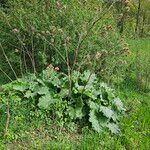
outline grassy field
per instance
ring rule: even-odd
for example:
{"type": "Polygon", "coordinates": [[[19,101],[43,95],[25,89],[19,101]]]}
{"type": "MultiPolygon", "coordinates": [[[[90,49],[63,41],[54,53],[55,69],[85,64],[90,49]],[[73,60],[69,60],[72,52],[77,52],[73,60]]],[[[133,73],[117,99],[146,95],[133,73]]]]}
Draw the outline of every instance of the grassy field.
{"type": "MultiPolygon", "coordinates": [[[[14,141],[9,141],[6,145],[2,139],[0,142],[0,150],[6,149],[11,150],[13,149],[18,150],[36,149],[43,150],[41,149],[48,150],[57,150],[61,149],[68,150],[77,150],[75,149],[82,150],[146,150],[150,149],[150,127],[149,129],[150,123],[150,93],[141,93],[132,89],[128,89],[125,87],[119,91],[119,94],[122,98],[126,106],[127,110],[125,115],[120,124],[121,128],[121,134],[113,136],[108,133],[103,133],[99,134],[94,132],[87,129],[84,129],[82,134],[78,133],[70,133],[66,131],[61,131],[63,130],[50,127],[44,127],[42,126],[37,129],[30,129],[25,134],[22,139],[14,141]]],[[[128,41],[131,49],[132,49],[133,53],[137,50],[141,50],[141,51],[149,53],[150,51],[150,44],[148,39],[144,40],[132,40],[128,41]]]]}
{"type": "MultiPolygon", "coordinates": [[[[121,128],[122,134],[113,136],[108,133],[106,133],[98,134],[92,131],[87,130],[89,129],[84,129],[82,134],[72,133],[71,133],[56,129],[40,127],[39,129],[31,130],[27,132],[25,137],[20,140],[10,142],[6,145],[6,149],[12,150],[13,149],[17,150],[36,149],[43,150],[41,149],[52,150],[50,149],[57,150],[61,149],[68,150],[74,150],[78,149],[85,150],[121,150],[127,149],[128,150],[148,150],[150,145],[149,146],[150,141],[149,136],[150,136],[150,132],[149,128],[150,120],[149,115],[150,117],[150,106],[149,99],[150,101],[150,96],[146,95],[139,94],[133,91],[124,91],[124,94],[122,94],[122,98],[123,98],[126,104],[127,109],[128,108],[125,116],[122,120],[120,126],[121,124],[121,128]]],[[[1,147],[2,150],[5,147],[1,147]]]]}
{"type": "Polygon", "coordinates": [[[137,51],[138,50],[143,51],[149,53],[150,53],[150,39],[148,38],[146,39],[135,39],[131,40],[131,39],[126,41],[128,42],[128,43],[133,52],[137,51]]]}

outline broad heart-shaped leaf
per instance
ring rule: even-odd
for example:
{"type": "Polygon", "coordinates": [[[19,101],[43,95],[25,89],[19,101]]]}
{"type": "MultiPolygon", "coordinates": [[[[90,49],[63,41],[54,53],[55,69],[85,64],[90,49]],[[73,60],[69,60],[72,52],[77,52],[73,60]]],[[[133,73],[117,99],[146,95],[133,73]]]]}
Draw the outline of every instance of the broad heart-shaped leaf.
{"type": "Polygon", "coordinates": [[[91,122],[93,129],[98,132],[98,133],[102,131],[102,127],[100,126],[99,121],[96,115],[96,111],[94,110],[90,110],[89,117],[89,122],[91,122]]]}
{"type": "Polygon", "coordinates": [[[117,117],[113,110],[111,108],[103,106],[100,106],[100,110],[103,114],[105,116],[109,119],[111,119],[112,118],[115,122],[117,119],[117,117]]]}
{"type": "Polygon", "coordinates": [[[99,105],[91,101],[89,101],[90,112],[89,115],[89,122],[91,122],[93,129],[98,132],[101,132],[102,128],[100,125],[98,118],[98,116],[96,114],[97,110],[98,112],[99,106],[99,105]]]}
{"type": "Polygon", "coordinates": [[[82,86],[77,84],[79,83],[75,83],[75,88],[73,88],[73,90],[75,94],[80,93],[85,95],[93,99],[94,100],[98,98],[95,96],[95,95],[93,86],[89,87],[90,86],[82,86]]]}
{"type": "Polygon", "coordinates": [[[107,95],[107,99],[110,100],[111,100],[115,97],[114,92],[114,90],[109,87],[108,86],[107,84],[102,82],[100,85],[100,89],[103,90],[101,91],[107,95]]]}
{"type": "Polygon", "coordinates": [[[98,111],[99,109],[99,105],[96,103],[90,100],[88,103],[91,110],[95,110],[98,111]]]}
{"type": "Polygon", "coordinates": [[[26,98],[27,98],[33,97],[37,94],[30,91],[32,90],[27,90],[24,96],[26,98]]]}
{"type": "Polygon", "coordinates": [[[114,106],[116,107],[119,112],[124,111],[125,111],[125,107],[124,109],[123,104],[121,100],[119,99],[121,98],[115,98],[113,101],[114,106]]]}
{"type": "Polygon", "coordinates": [[[37,89],[39,85],[38,86],[38,82],[33,81],[31,82],[29,81],[28,85],[29,83],[29,89],[33,91],[33,92],[37,89]]]}
{"type": "Polygon", "coordinates": [[[81,80],[86,81],[90,84],[91,84],[97,79],[95,74],[90,72],[89,70],[85,71],[84,70],[83,77],[82,75],[81,80]]]}
{"type": "Polygon", "coordinates": [[[76,81],[75,86],[73,89],[76,94],[78,93],[82,93],[84,89],[84,86],[79,85],[76,81]]]}
{"type": "Polygon", "coordinates": [[[63,88],[62,88],[59,94],[61,98],[62,97],[63,98],[69,94],[69,89],[63,88]]]}
{"type": "Polygon", "coordinates": [[[50,83],[57,87],[59,87],[61,84],[59,77],[59,74],[53,70],[44,70],[41,75],[43,81],[47,83],[50,83]]]}
{"type": "Polygon", "coordinates": [[[1,85],[1,88],[4,90],[12,90],[13,88],[13,81],[12,83],[8,83],[8,84],[1,85]]]}
{"type": "Polygon", "coordinates": [[[39,97],[39,101],[38,105],[39,107],[44,109],[48,109],[50,105],[55,103],[59,100],[53,98],[50,94],[46,94],[48,95],[45,95],[40,98],[39,97]]]}
{"type": "Polygon", "coordinates": [[[29,86],[27,82],[22,82],[24,81],[20,82],[17,81],[13,83],[13,89],[17,91],[23,92],[27,89],[28,89],[29,86]]]}
{"type": "Polygon", "coordinates": [[[79,77],[81,74],[79,71],[73,71],[72,76],[72,80],[74,83],[78,81],[79,77]]]}
{"type": "Polygon", "coordinates": [[[93,99],[94,100],[98,98],[96,97],[94,92],[92,90],[88,90],[86,88],[83,92],[84,95],[88,96],[88,97],[93,99]]]}
{"type": "Polygon", "coordinates": [[[109,123],[107,126],[109,130],[110,130],[112,134],[118,134],[116,133],[120,132],[120,130],[117,124],[113,123],[109,123]]]}
{"type": "Polygon", "coordinates": [[[68,107],[66,112],[68,113],[68,114],[71,120],[72,118],[72,121],[75,117],[75,109],[73,107],[69,106],[68,107]]]}
{"type": "Polygon", "coordinates": [[[39,86],[37,90],[35,91],[40,95],[44,95],[49,94],[49,88],[47,86],[41,87],[39,86]]]}
{"type": "Polygon", "coordinates": [[[38,79],[37,77],[36,81],[42,85],[45,86],[45,84],[42,79],[38,79]]]}
{"type": "Polygon", "coordinates": [[[71,118],[72,119],[77,119],[77,118],[81,119],[84,115],[83,111],[82,111],[84,104],[82,99],[80,98],[76,99],[71,100],[74,101],[75,104],[72,106],[68,106],[67,112],[68,110],[69,115],[71,118]]]}

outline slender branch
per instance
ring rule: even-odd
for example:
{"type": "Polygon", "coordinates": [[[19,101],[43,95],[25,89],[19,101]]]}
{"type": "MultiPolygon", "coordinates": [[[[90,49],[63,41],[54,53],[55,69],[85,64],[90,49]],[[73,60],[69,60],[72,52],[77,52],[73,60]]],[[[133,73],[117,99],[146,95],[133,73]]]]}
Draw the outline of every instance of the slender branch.
{"type": "Polygon", "coordinates": [[[23,56],[24,57],[24,63],[25,63],[25,66],[27,71],[27,64],[26,63],[25,53],[27,53],[28,56],[28,55],[32,64],[33,70],[35,71],[34,60],[33,61],[32,55],[24,44],[23,41],[21,40],[21,38],[19,38],[18,34],[17,37],[21,45],[22,45],[22,50],[23,50],[24,54],[23,54],[24,56],[23,56]],[[24,49],[26,49],[24,50],[24,49]],[[25,51],[26,50],[26,51],[25,51]]]}
{"type": "Polygon", "coordinates": [[[32,50],[32,57],[33,65],[34,73],[36,73],[35,60],[34,47],[33,34],[33,32],[31,38],[32,50]]]}
{"type": "Polygon", "coordinates": [[[10,78],[12,77],[9,77],[7,73],[1,68],[0,69],[0,70],[10,81],[14,81],[10,78]]]}
{"type": "Polygon", "coordinates": [[[59,54],[63,61],[67,63],[66,59],[64,57],[59,51],[59,49],[58,49],[50,42],[44,37],[45,41],[55,49],[58,54],[59,54]]]}
{"type": "Polygon", "coordinates": [[[76,50],[75,51],[75,56],[72,69],[73,71],[76,63],[79,50],[82,43],[82,33],[79,37],[79,38],[76,50]]]}
{"type": "Polygon", "coordinates": [[[66,54],[67,63],[68,73],[69,87],[69,98],[71,96],[72,90],[72,85],[71,72],[70,64],[69,59],[69,55],[68,51],[67,46],[65,46],[66,54]]]}
{"type": "Polygon", "coordinates": [[[10,121],[10,112],[9,103],[7,99],[7,113],[6,111],[7,115],[7,118],[5,126],[4,135],[4,137],[7,133],[10,121]]]}
{"type": "Polygon", "coordinates": [[[17,77],[16,73],[11,64],[3,48],[1,43],[0,42],[0,46],[2,50],[4,57],[5,55],[6,60],[8,63],[10,67],[13,72],[16,79],[17,79],[17,77]]]}
{"type": "Polygon", "coordinates": [[[22,62],[22,61],[20,56],[20,72],[22,77],[23,77],[23,73],[22,62]]]}
{"type": "Polygon", "coordinates": [[[26,73],[28,72],[27,63],[26,64],[25,52],[23,46],[20,47],[22,47],[23,57],[24,65],[26,73]]]}
{"type": "Polygon", "coordinates": [[[107,13],[114,5],[116,2],[113,2],[109,8],[107,9],[108,8],[104,8],[107,10],[104,10],[103,14],[98,18],[94,21],[92,23],[91,28],[90,26],[85,36],[83,38],[82,33],[79,38],[79,39],[75,53],[75,57],[72,69],[73,70],[75,66],[79,51],[79,49],[80,49],[82,44],[88,36],[90,32],[93,28],[96,23],[100,21],[100,18],[101,20],[103,16],[104,17],[107,13]]]}

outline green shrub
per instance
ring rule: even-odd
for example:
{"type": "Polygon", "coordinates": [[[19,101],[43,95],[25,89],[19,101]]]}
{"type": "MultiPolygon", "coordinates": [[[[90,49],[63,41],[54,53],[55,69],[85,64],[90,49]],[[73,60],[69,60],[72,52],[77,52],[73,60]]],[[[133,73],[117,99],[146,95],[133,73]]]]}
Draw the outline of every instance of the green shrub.
{"type": "Polygon", "coordinates": [[[97,78],[95,74],[89,71],[85,71],[82,73],[74,71],[72,77],[72,82],[71,91],[69,84],[70,82],[68,77],[62,74],[57,72],[51,68],[44,71],[39,76],[31,75],[17,80],[3,86],[1,91],[0,98],[1,115],[2,115],[0,130],[2,134],[2,132],[8,130],[8,136],[20,130],[24,127],[24,124],[27,124],[26,129],[30,123],[43,121],[43,123],[55,123],[59,126],[76,129],[77,125],[81,128],[87,126],[92,127],[95,131],[100,132],[104,130],[109,129],[113,133],[118,133],[119,131],[118,123],[120,116],[124,111],[123,105],[120,99],[114,95],[114,91],[110,88],[104,83],[100,83],[99,79],[97,78]],[[9,127],[5,124],[10,123],[9,127]]]}
{"type": "Polygon", "coordinates": [[[88,21],[94,16],[95,12],[89,3],[94,7],[96,3],[92,4],[90,1],[83,10],[82,3],[79,4],[75,1],[68,2],[64,1],[60,2],[58,1],[54,2],[47,0],[37,1],[39,0],[33,1],[24,1],[26,0],[21,1],[15,0],[10,2],[10,7],[8,13],[1,12],[1,17],[0,15],[1,20],[0,25],[1,23],[1,35],[0,39],[6,51],[10,61],[15,65],[18,64],[17,70],[21,70],[19,64],[21,63],[23,70],[28,69],[30,70],[35,67],[41,71],[45,66],[52,62],[57,63],[63,62],[66,58],[65,45],[67,41],[67,47],[69,51],[73,51],[77,47],[77,43],[79,39],[79,35],[88,21]],[[19,61],[21,57],[21,62],[19,61]]]}
{"type": "MultiPolygon", "coordinates": [[[[86,2],[79,2],[74,0],[70,1],[58,1],[40,0],[42,1],[11,0],[7,14],[1,10],[0,17],[0,31],[1,29],[0,41],[5,52],[18,77],[27,72],[40,72],[47,67],[51,63],[55,66],[60,66],[60,68],[63,72],[67,72],[69,67],[71,71],[89,65],[84,63],[88,54],[92,59],[98,53],[106,52],[105,57],[99,59],[91,68],[94,68],[101,77],[103,79],[107,81],[119,79],[121,78],[125,70],[125,64],[118,65],[122,59],[126,59],[121,54],[126,43],[121,40],[120,36],[115,28],[115,21],[108,8],[106,10],[100,1],[91,0],[86,2]]],[[[2,68],[7,74],[12,76],[5,57],[1,54],[0,59],[0,63],[2,68]]]]}

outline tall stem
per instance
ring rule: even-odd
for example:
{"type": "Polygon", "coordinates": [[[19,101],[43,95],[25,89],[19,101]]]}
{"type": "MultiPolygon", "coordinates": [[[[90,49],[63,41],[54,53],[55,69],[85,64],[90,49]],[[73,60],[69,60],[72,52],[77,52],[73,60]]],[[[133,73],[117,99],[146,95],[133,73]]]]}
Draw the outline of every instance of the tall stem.
{"type": "Polygon", "coordinates": [[[138,0],[138,8],[136,18],[136,23],[135,32],[137,33],[138,28],[139,24],[140,13],[141,7],[141,0],[138,0]]]}

